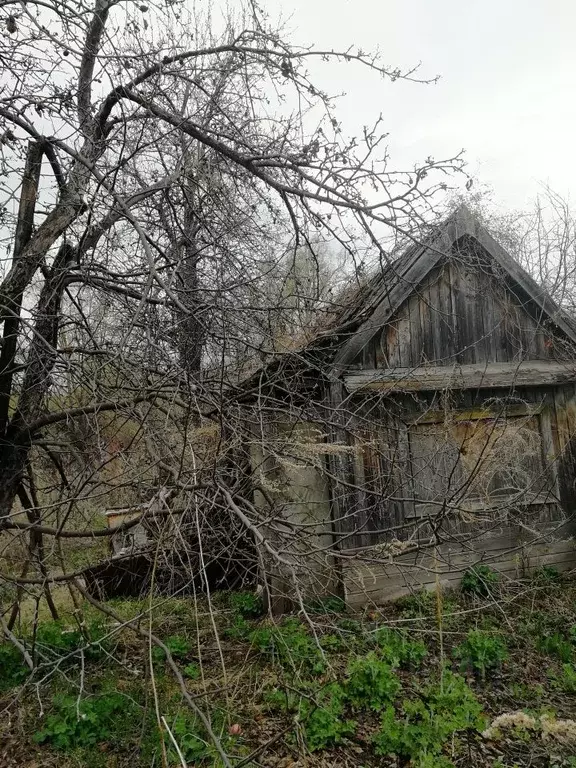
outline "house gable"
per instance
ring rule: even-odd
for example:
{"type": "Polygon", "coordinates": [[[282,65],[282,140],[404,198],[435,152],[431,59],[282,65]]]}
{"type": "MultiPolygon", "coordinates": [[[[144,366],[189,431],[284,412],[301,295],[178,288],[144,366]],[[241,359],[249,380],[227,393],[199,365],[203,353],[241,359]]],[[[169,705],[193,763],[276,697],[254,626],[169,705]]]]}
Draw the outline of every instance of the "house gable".
{"type": "Polygon", "coordinates": [[[565,335],[534,300],[517,285],[513,291],[507,274],[480,249],[475,241],[465,237],[458,241],[447,258],[434,267],[386,323],[377,331],[351,364],[352,368],[394,369],[427,366],[445,366],[550,360],[559,361],[570,358],[565,335]]]}
{"type": "Polygon", "coordinates": [[[424,366],[460,366],[547,360],[558,361],[574,358],[569,346],[576,344],[576,330],[571,321],[544,290],[496,242],[466,208],[462,207],[440,228],[432,241],[417,248],[413,247],[405,259],[401,259],[390,288],[356,332],[341,348],[334,361],[333,373],[339,375],[352,369],[409,369],[424,366]]]}

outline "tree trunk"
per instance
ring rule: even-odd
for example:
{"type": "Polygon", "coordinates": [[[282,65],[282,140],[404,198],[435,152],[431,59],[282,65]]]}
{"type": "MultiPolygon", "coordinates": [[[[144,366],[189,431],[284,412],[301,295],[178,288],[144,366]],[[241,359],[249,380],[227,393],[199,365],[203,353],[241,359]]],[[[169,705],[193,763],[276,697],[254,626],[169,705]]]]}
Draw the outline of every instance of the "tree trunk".
{"type": "Polygon", "coordinates": [[[33,436],[33,425],[42,413],[46,396],[50,386],[51,374],[56,358],[56,350],[60,316],[60,305],[68,266],[76,251],[70,246],[64,243],[60,248],[53,265],[41,291],[38,303],[35,323],[26,362],[24,378],[16,411],[0,443],[0,522],[9,516],[24,474],[33,436]]]}

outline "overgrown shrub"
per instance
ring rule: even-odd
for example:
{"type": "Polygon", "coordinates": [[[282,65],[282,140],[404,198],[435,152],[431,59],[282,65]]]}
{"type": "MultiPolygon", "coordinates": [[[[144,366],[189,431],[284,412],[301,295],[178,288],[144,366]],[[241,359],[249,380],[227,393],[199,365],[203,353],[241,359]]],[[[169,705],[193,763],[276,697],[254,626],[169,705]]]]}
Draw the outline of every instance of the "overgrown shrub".
{"type": "Polygon", "coordinates": [[[390,665],[405,668],[418,668],[427,654],[427,650],[425,645],[422,641],[416,640],[410,640],[404,632],[400,632],[386,627],[382,627],[375,632],[373,636],[375,642],[382,656],[390,665]]]}
{"type": "Polygon", "coordinates": [[[6,691],[23,683],[31,672],[24,663],[22,655],[18,649],[11,644],[7,642],[0,644],[0,692],[6,691]]]}
{"type": "Polygon", "coordinates": [[[454,649],[454,656],[460,660],[462,669],[470,669],[476,674],[480,675],[481,679],[485,680],[487,673],[499,667],[509,657],[506,645],[502,638],[497,635],[490,634],[477,630],[471,630],[464,641],[454,649]]]}
{"type": "Polygon", "coordinates": [[[395,674],[391,665],[377,657],[375,653],[370,653],[364,657],[358,657],[350,663],[345,684],[346,698],[355,709],[370,709],[374,711],[380,711],[388,704],[392,702],[400,689],[400,682],[395,674]]]}
{"type": "Polygon", "coordinates": [[[376,753],[380,755],[393,755],[405,761],[409,760],[412,766],[420,768],[438,768],[453,764],[442,755],[445,745],[451,741],[455,734],[471,731],[482,731],[485,726],[481,705],[462,677],[445,670],[441,681],[430,685],[421,690],[418,698],[404,700],[399,716],[392,705],[387,706],[382,715],[380,729],[373,741],[376,753]]]}
{"type": "Polygon", "coordinates": [[[461,582],[461,590],[463,593],[480,597],[488,597],[492,593],[494,588],[498,583],[500,578],[498,573],[486,565],[477,565],[472,568],[467,570],[463,575],[461,582]]]}

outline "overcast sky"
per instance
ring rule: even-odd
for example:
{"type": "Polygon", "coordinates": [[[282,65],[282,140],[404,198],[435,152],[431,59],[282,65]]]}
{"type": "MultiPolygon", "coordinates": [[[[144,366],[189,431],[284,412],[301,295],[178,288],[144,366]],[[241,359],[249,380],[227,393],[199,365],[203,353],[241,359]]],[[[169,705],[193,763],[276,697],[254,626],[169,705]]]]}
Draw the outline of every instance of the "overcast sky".
{"type": "Polygon", "coordinates": [[[388,86],[350,66],[327,69],[321,80],[333,91],[347,91],[341,106],[349,130],[363,126],[382,110],[390,137],[391,154],[396,166],[406,166],[431,154],[436,159],[466,148],[469,167],[482,183],[492,186],[496,202],[504,208],[524,208],[537,193],[541,181],[574,201],[576,193],[576,0],[263,0],[273,17],[281,13],[293,32],[295,41],[340,48],[353,44],[372,49],[380,47],[389,65],[408,66],[422,61],[421,75],[442,77],[436,85],[426,86],[400,82],[388,86]]]}

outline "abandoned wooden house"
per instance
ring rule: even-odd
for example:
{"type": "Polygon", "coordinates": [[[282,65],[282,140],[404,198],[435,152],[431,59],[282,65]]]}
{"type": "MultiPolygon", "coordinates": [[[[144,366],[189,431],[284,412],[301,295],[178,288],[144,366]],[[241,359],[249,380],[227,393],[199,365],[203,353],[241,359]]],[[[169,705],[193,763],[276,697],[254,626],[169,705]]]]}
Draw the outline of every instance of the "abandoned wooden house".
{"type": "Polygon", "coordinates": [[[304,593],[340,595],[351,605],[382,602],[418,588],[457,584],[466,568],[483,562],[514,579],[543,564],[566,570],[576,565],[573,529],[576,498],[573,439],[576,434],[576,327],[568,316],[465,208],[460,208],[422,244],[413,245],[366,284],[344,298],[329,324],[298,352],[282,356],[250,379],[250,396],[243,404],[256,507],[261,510],[260,540],[268,574],[268,592],[278,607],[294,597],[297,583],[304,593]]]}

